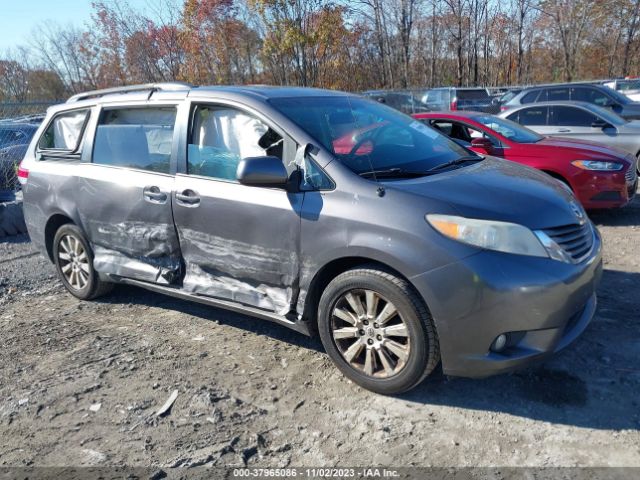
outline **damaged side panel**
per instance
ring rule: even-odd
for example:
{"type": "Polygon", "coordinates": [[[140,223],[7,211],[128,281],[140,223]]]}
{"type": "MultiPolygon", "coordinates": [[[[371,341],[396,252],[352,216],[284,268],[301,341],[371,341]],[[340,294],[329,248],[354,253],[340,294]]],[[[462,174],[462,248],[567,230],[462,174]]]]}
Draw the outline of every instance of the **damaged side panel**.
{"type": "Polygon", "coordinates": [[[98,272],[164,284],[175,283],[179,278],[181,264],[179,243],[173,220],[171,205],[172,176],[110,167],[93,164],[86,164],[80,167],[85,171],[78,179],[78,210],[81,222],[94,250],[94,267],[98,272]],[[149,197],[147,191],[151,191],[156,195],[149,197]]]}
{"type": "Polygon", "coordinates": [[[174,199],[174,215],[186,269],[183,286],[186,292],[233,301],[285,315],[296,305],[298,291],[300,223],[299,212],[303,194],[289,194],[283,190],[264,188],[248,187],[236,183],[180,175],[176,176],[176,192],[189,189],[198,194],[200,201],[197,207],[182,205],[174,199]]]}

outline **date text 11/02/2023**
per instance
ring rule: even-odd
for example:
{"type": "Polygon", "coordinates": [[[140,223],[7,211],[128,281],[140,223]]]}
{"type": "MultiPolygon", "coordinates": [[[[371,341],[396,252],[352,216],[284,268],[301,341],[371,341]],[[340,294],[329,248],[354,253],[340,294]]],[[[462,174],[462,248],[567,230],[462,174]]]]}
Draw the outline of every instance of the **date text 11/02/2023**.
{"type": "Polygon", "coordinates": [[[233,478],[301,478],[308,479],[331,478],[392,478],[400,476],[398,470],[376,467],[370,468],[286,468],[282,469],[274,468],[233,469],[233,478]]]}

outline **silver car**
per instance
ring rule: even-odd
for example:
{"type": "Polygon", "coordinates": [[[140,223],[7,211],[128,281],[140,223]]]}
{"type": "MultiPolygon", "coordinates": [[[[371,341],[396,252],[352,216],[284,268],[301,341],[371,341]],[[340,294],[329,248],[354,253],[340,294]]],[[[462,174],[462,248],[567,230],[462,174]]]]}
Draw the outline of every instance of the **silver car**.
{"type": "Polygon", "coordinates": [[[273,87],[194,87],[179,83],[128,87],[76,95],[63,104],[50,108],[17,173],[24,189],[24,214],[32,242],[53,262],[65,288],[84,301],[106,294],[114,283],[130,285],[275,322],[320,339],[339,369],[355,382],[378,393],[397,393],[414,387],[440,363],[445,374],[479,377],[511,370],[545,358],[567,346],[587,327],[596,309],[596,287],[602,272],[601,238],[570,190],[544,173],[514,163],[475,154],[414,119],[374,101],[346,93],[312,89],[273,87]]]}
{"type": "Polygon", "coordinates": [[[640,159],[640,120],[628,121],[611,111],[593,104],[582,102],[543,102],[515,108],[502,112],[499,116],[524,125],[542,135],[549,136],[559,136],[574,139],[600,143],[632,153],[640,159]]]}

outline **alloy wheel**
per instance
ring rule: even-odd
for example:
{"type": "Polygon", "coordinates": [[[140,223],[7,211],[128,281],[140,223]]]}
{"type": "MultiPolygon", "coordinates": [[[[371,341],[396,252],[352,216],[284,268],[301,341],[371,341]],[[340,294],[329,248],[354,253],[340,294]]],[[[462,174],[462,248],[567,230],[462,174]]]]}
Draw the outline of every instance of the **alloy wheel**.
{"type": "Polygon", "coordinates": [[[350,366],[374,378],[388,378],[400,372],[406,364],[410,353],[410,340],[407,325],[393,304],[381,295],[371,290],[360,289],[347,291],[337,301],[332,312],[331,333],[339,352],[350,366]]]}
{"type": "Polygon", "coordinates": [[[89,280],[90,271],[89,258],[86,251],[81,242],[75,236],[69,235],[64,235],[60,240],[58,247],[58,256],[60,269],[65,279],[70,286],[77,290],[81,290],[85,288],[89,280]]]}

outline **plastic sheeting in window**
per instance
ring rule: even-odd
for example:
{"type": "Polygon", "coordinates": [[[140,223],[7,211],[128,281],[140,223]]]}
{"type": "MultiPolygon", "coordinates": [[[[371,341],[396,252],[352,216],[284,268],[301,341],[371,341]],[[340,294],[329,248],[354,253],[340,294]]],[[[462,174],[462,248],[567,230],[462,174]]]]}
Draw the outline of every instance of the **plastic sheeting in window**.
{"type": "Polygon", "coordinates": [[[52,125],[53,129],[53,144],[49,148],[68,150],[72,150],[77,146],[81,131],[88,113],[86,110],[61,115],[55,118],[52,125]]]}
{"type": "Polygon", "coordinates": [[[236,170],[241,159],[249,157],[263,156],[270,154],[269,149],[275,144],[282,142],[281,138],[259,119],[234,109],[226,108],[200,108],[196,115],[193,131],[193,140],[188,149],[189,167],[189,173],[199,175],[230,180],[236,180],[236,170]],[[265,144],[265,139],[270,132],[276,136],[265,144]]]}

